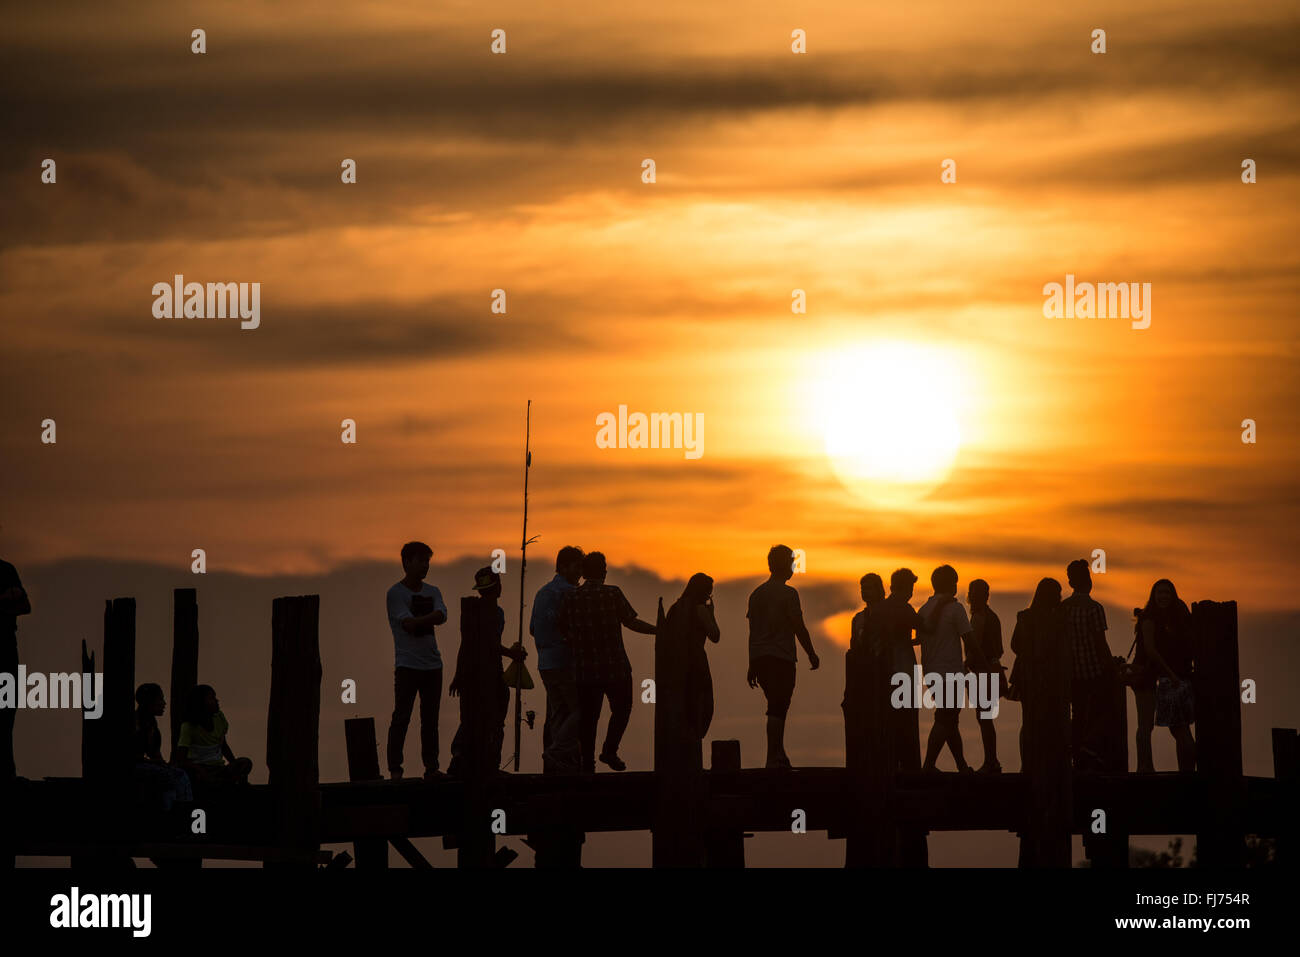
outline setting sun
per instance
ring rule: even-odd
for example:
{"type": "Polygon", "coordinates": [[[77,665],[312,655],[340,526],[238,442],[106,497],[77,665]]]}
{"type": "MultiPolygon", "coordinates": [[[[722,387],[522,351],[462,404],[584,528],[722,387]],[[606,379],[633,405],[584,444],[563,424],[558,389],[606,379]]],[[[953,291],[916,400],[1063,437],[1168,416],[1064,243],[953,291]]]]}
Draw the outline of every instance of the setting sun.
{"type": "Polygon", "coordinates": [[[814,389],[814,411],[832,470],[851,492],[876,504],[892,504],[921,497],[939,485],[948,477],[962,444],[962,432],[959,414],[966,401],[966,378],[955,359],[939,348],[906,342],[884,341],[860,345],[826,358],[817,370],[818,381],[814,389]]]}

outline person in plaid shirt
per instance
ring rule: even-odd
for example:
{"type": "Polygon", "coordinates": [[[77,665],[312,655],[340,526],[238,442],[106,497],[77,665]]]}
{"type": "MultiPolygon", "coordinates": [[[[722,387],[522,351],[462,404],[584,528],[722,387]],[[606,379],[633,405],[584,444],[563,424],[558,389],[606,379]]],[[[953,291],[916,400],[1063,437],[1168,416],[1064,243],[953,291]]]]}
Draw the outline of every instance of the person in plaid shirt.
{"type": "Polygon", "coordinates": [[[1092,586],[1089,563],[1084,559],[1078,559],[1067,565],[1067,579],[1074,592],[1061,605],[1066,637],[1071,649],[1072,746],[1076,769],[1095,768],[1099,765],[1101,748],[1099,736],[1103,727],[1105,694],[1114,673],[1114,661],[1105,637],[1107,626],[1103,607],[1090,597],[1092,586]]]}
{"type": "Polygon", "coordinates": [[[580,722],[581,772],[592,773],[595,769],[595,741],[603,700],[609,698],[611,712],[604,744],[598,759],[617,771],[626,770],[626,764],[618,757],[617,750],[631,714],[633,691],[632,672],[623,643],[622,628],[626,627],[641,634],[654,635],[657,627],[640,619],[620,589],[604,582],[607,572],[605,555],[592,551],[584,557],[582,566],[583,582],[578,588],[565,594],[556,617],[556,626],[567,639],[577,685],[580,722]]]}

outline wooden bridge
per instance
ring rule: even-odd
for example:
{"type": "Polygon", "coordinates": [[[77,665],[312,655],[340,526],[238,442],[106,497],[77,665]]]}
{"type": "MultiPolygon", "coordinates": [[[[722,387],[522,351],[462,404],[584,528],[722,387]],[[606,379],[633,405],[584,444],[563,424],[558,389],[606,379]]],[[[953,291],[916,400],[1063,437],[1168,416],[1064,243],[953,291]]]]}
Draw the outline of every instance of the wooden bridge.
{"type": "MultiPolygon", "coordinates": [[[[1235,602],[1195,604],[1199,772],[1184,774],[1127,774],[1124,688],[1116,684],[1113,716],[1121,726],[1102,774],[1073,773],[1068,752],[1068,715],[1025,728],[1028,772],[987,776],[895,771],[881,711],[851,715],[846,727],[849,768],[814,767],[791,770],[741,769],[739,741],[712,741],[710,769],[684,727],[684,656],[667,641],[656,641],[655,771],[577,775],[503,774],[464,779],[381,781],[373,718],[345,721],[350,782],[318,782],[320,672],[317,595],[274,600],[267,761],[270,784],[248,786],[162,814],[140,806],[129,774],[134,683],[134,599],[107,602],[104,647],[105,698],[102,718],[83,722],[83,777],[21,782],[5,812],[5,840],[18,855],[71,855],[75,865],[129,866],[131,858],[151,858],[161,866],[198,866],[203,859],[261,860],[268,867],[388,867],[390,846],[413,867],[430,867],[410,838],[441,837],[463,867],[502,867],[518,856],[496,838],[521,835],[540,867],[578,866],[585,833],[651,830],[654,867],[744,867],[747,834],[790,830],[799,817],[808,831],[846,839],[847,863],[854,866],[921,866],[926,832],[996,830],[1021,836],[1021,866],[1070,867],[1071,835],[1080,834],[1093,867],[1127,867],[1129,835],[1195,833],[1200,866],[1242,866],[1246,834],[1276,838],[1278,862],[1293,862],[1300,748],[1295,729],[1273,729],[1274,778],[1242,775],[1235,602]],[[191,815],[196,806],[206,812],[206,833],[191,833],[191,815]],[[321,851],[321,844],[353,843],[355,856],[321,851]],[[1097,833],[1098,810],[1104,812],[1105,830],[1097,833]]],[[[171,696],[178,703],[197,682],[197,603],[194,589],[176,589],[171,696]]],[[[179,733],[179,708],[172,708],[173,739],[179,733]]],[[[83,671],[94,671],[94,659],[83,652],[83,671]]]]}

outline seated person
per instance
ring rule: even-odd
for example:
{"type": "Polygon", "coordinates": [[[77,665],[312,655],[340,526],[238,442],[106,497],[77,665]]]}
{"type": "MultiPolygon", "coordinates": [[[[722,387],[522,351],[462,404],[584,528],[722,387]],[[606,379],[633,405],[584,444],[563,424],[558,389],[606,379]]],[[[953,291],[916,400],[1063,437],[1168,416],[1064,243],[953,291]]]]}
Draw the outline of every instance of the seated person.
{"type": "Polygon", "coordinates": [[[176,749],[176,764],[190,772],[197,786],[212,788],[246,784],[253,765],[251,759],[235,756],[227,741],[229,722],[219,708],[219,702],[213,687],[199,684],[192,690],[176,749]]]}
{"type": "Polygon", "coordinates": [[[168,765],[161,753],[161,735],[157,718],[165,713],[165,698],[161,687],[154,683],[141,684],[136,693],[135,729],[133,753],[136,780],[159,797],[164,811],[169,811],[175,801],[190,802],[193,798],[189,777],[184,770],[168,765]]]}

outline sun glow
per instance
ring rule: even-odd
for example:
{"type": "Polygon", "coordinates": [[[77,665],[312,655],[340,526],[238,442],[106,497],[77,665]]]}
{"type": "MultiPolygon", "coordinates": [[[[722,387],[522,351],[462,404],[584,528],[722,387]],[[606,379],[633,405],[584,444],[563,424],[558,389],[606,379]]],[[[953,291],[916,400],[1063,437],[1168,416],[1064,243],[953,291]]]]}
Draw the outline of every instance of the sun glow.
{"type": "Polygon", "coordinates": [[[812,408],[831,468],[848,490],[872,504],[891,505],[920,499],[942,484],[951,472],[962,443],[961,414],[967,403],[967,378],[957,360],[942,348],[899,341],[882,341],[860,345],[825,357],[817,365],[812,408]]]}

